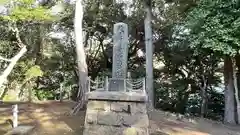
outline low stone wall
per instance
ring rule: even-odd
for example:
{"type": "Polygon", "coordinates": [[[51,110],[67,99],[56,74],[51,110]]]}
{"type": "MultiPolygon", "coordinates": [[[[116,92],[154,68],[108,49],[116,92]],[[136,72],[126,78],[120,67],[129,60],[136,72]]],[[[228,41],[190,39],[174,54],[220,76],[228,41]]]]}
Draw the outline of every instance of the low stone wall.
{"type": "Polygon", "coordinates": [[[148,135],[148,129],[149,123],[146,106],[145,101],[147,95],[139,94],[134,94],[126,95],[126,93],[122,93],[125,95],[125,98],[119,99],[119,94],[121,95],[121,93],[114,93],[102,92],[105,95],[103,99],[98,93],[89,93],[88,98],[89,96],[85,120],[85,127],[83,135],[148,135]],[[115,94],[117,100],[112,100],[115,94]]]}

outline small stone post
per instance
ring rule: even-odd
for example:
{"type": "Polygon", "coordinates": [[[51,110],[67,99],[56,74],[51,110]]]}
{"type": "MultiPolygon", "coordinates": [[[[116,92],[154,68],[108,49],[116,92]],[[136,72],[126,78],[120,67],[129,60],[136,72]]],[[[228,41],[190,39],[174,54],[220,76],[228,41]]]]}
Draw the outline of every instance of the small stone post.
{"type": "Polygon", "coordinates": [[[107,92],[108,90],[108,84],[109,86],[108,81],[108,76],[106,76],[105,81],[105,88],[107,92]]]}
{"type": "Polygon", "coordinates": [[[127,92],[127,79],[125,79],[127,78],[123,79],[124,83],[124,89],[125,91],[123,92],[127,92]]]}
{"type": "Polygon", "coordinates": [[[13,116],[13,128],[16,128],[18,125],[18,105],[16,104],[12,106],[13,116]]]}
{"type": "Polygon", "coordinates": [[[130,79],[131,77],[131,72],[127,72],[127,78],[130,79]]]}
{"type": "Polygon", "coordinates": [[[143,93],[146,93],[146,81],[144,77],[143,80],[143,93]]]}
{"type": "Polygon", "coordinates": [[[126,86],[127,87],[126,91],[129,92],[133,91],[132,90],[132,83],[131,76],[131,72],[127,72],[127,80],[128,78],[127,82],[128,82],[126,86]]]}
{"type": "Polygon", "coordinates": [[[61,82],[60,84],[60,102],[62,102],[63,98],[62,91],[63,93],[63,87],[61,82]]]}
{"type": "Polygon", "coordinates": [[[88,92],[91,92],[91,77],[88,77],[88,92]]]}
{"type": "Polygon", "coordinates": [[[96,91],[99,87],[99,79],[97,75],[96,80],[96,91]]]}

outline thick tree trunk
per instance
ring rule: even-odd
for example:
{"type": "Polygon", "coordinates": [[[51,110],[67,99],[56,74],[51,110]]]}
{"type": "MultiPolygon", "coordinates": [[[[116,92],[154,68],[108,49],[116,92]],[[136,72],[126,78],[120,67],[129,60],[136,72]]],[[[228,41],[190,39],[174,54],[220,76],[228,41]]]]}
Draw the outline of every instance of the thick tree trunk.
{"type": "MultiPolygon", "coordinates": [[[[35,65],[39,65],[40,67],[41,63],[43,54],[43,48],[45,41],[45,37],[46,33],[44,31],[45,28],[44,25],[40,24],[39,24],[38,28],[39,26],[38,32],[39,30],[39,38],[37,44],[35,46],[34,51],[35,55],[34,53],[35,57],[35,65]]],[[[35,80],[36,84],[37,89],[38,88],[40,84],[40,77],[37,77],[36,82],[35,80]]]]}
{"type": "Polygon", "coordinates": [[[190,94],[192,90],[191,89],[191,84],[187,84],[187,86],[184,91],[179,91],[178,94],[178,102],[176,104],[176,112],[179,113],[184,114],[186,110],[186,105],[188,101],[189,97],[189,93],[190,94]]]}
{"type": "MultiPolygon", "coordinates": [[[[237,79],[238,89],[240,86],[240,55],[237,55],[235,58],[235,60],[237,68],[237,74],[236,72],[237,79]]],[[[239,96],[240,96],[240,95],[239,94],[239,96]]]]}
{"type": "Polygon", "coordinates": [[[230,57],[226,56],[224,60],[224,73],[225,89],[224,95],[225,97],[225,105],[224,118],[224,122],[227,124],[236,124],[235,117],[235,107],[234,103],[235,101],[234,95],[233,78],[233,70],[232,61],[230,57]]]}
{"type": "Polygon", "coordinates": [[[201,94],[202,94],[201,108],[201,115],[200,113],[201,117],[205,117],[206,112],[207,100],[206,96],[207,98],[206,94],[206,90],[202,90],[201,94]]]}
{"type": "Polygon", "coordinates": [[[146,16],[144,23],[145,30],[145,40],[146,58],[146,91],[148,94],[149,104],[148,106],[150,110],[154,108],[154,96],[153,79],[153,49],[152,36],[151,19],[151,4],[150,0],[147,0],[145,4],[146,16]]]}
{"type": "Polygon", "coordinates": [[[75,8],[75,12],[74,27],[76,44],[77,62],[78,68],[79,88],[77,96],[77,98],[79,102],[74,109],[72,113],[74,113],[78,111],[79,109],[83,108],[86,103],[85,93],[87,92],[87,88],[88,72],[86,60],[86,57],[84,49],[83,38],[82,19],[83,21],[83,7],[82,2],[81,0],[77,0],[76,3],[75,8]]]}
{"type": "Polygon", "coordinates": [[[207,91],[206,93],[207,85],[207,81],[205,77],[203,75],[202,78],[202,86],[200,86],[201,92],[201,99],[202,97],[201,106],[201,112],[200,113],[201,117],[204,117],[206,112],[207,106],[207,91]]]}
{"type": "Polygon", "coordinates": [[[237,121],[239,125],[240,121],[240,105],[239,96],[238,87],[237,78],[236,63],[234,59],[232,60],[233,64],[233,77],[234,83],[235,93],[236,105],[237,109],[236,107],[237,111],[237,121]]]}

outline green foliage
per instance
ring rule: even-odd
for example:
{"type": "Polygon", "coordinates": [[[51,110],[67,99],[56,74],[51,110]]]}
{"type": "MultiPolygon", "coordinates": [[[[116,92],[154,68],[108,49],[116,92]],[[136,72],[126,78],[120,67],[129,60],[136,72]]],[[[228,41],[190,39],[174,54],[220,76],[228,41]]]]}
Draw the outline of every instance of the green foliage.
{"type": "Polygon", "coordinates": [[[34,5],[35,0],[16,0],[13,7],[11,7],[10,12],[11,10],[10,14],[6,15],[7,16],[3,16],[2,15],[3,19],[14,22],[19,21],[49,21],[53,20],[53,16],[51,16],[50,11],[46,7],[38,5],[34,5]]]}
{"type": "MultiPolygon", "coordinates": [[[[222,116],[223,102],[224,101],[222,93],[213,91],[221,83],[220,76],[216,75],[221,67],[219,64],[222,54],[235,55],[238,51],[238,43],[240,21],[235,7],[230,5],[223,1],[201,1],[199,5],[188,14],[187,11],[196,4],[196,0],[153,0],[153,10],[154,55],[155,60],[154,65],[165,65],[159,68],[155,67],[154,71],[155,85],[154,83],[156,103],[157,107],[170,111],[184,113],[189,113],[193,115],[199,116],[201,100],[200,93],[200,87],[203,81],[202,77],[207,78],[208,109],[205,116],[216,119],[222,116]],[[192,30],[188,32],[182,32],[186,29],[192,30]],[[187,14],[186,22],[183,21],[187,14]],[[221,54],[219,58],[217,54],[221,54]]],[[[33,0],[18,0],[6,19],[11,22],[16,22],[19,29],[21,38],[28,48],[28,52],[17,64],[9,77],[9,89],[17,90],[19,84],[26,83],[21,89],[26,94],[28,90],[32,90],[36,97],[41,100],[49,99],[52,100],[59,96],[60,84],[63,84],[63,92],[71,92],[72,99],[76,98],[78,87],[78,78],[75,51],[75,42],[72,36],[73,28],[74,5],[64,5],[66,9],[55,22],[59,24],[57,31],[63,31],[67,36],[61,40],[53,39],[47,36],[49,32],[53,31],[51,26],[56,24],[51,19],[56,19],[51,16],[49,11],[50,7],[56,5],[55,2],[42,6],[33,7],[33,0]]],[[[144,5],[139,1],[135,1],[131,6],[133,10],[132,14],[126,13],[124,7],[127,5],[120,3],[114,3],[108,0],[99,1],[93,0],[85,0],[83,26],[86,33],[85,42],[89,75],[93,80],[97,77],[111,76],[112,60],[112,46],[113,25],[118,22],[123,22],[128,24],[129,30],[129,52],[128,71],[130,71],[133,78],[145,77],[145,57],[138,57],[137,51],[145,52],[144,27],[144,5]]],[[[16,44],[15,33],[11,33],[6,24],[1,23],[0,50],[1,56],[9,58],[15,55],[19,48],[16,44]]],[[[6,62],[0,62],[3,70],[6,66],[6,62]]]]}
{"type": "Polygon", "coordinates": [[[41,66],[36,65],[32,67],[27,70],[25,74],[27,80],[37,77],[39,77],[43,76],[43,72],[40,67],[41,66]]]}
{"type": "Polygon", "coordinates": [[[5,95],[3,99],[3,101],[12,101],[16,100],[16,98],[10,95],[5,95]]]}
{"type": "Polygon", "coordinates": [[[48,90],[36,90],[36,95],[39,100],[53,99],[52,100],[54,99],[54,95],[52,91],[48,90]]]}
{"type": "Polygon", "coordinates": [[[9,2],[11,0],[0,0],[0,4],[5,4],[9,2]]]}
{"type": "Polygon", "coordinates": [[[240,34],[239,29],[240,31],[240,15],[239,4],[235,1],[227,1],[221,0],[213,1],[205,0],[201,0],[198,6],[192,10],[189,14],[187,18],[186,29],[190,29],[189,38],[190,46],[196,48],[206,48],[223,55],[229,55],[234,56],[239,53],[240,45],[240,40],[239,38],[240,34]]]}

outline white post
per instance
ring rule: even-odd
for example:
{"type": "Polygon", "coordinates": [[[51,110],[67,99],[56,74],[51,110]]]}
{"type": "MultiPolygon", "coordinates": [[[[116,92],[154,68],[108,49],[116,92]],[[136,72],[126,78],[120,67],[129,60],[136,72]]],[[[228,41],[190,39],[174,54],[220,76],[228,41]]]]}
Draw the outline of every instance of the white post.
{"type": "Polygon", "coordinates": [[[128,79],[126,81],[127,84],[128,82],[128,85],[126,84],[126,90],[130,92],[133,90],[132,84],[134,83],[132,83],[133,81],[131,78],[131,72],[129,72],[127,73],[127,77],[128,79]]]}
{"type": "Polygon", "coordinates": [[[127,92],[126,83],[126,78],[124,78],[124,92],[127,92]]]}
{"type": "Polygon", "coordinates": [[[89,80],[88,87],[88,92],[91,92],[91,77],[88,77],[88,82],[89,80]]]}
{"type": "Polygon", "coordinates": [[[131,72],[127,72],[127,78],[130,79],[131,77],[131,72]]]}
{"type": "Polygon", "coordinates": [[[62,87],[63,87],[61,82],[60,85],[60,102],[62,102],[62,87]]]}
{"type": "Polygon", "coordinates": [[[97,75],[96,82],[96,91],[99,87],[99,79],[97,75]]]}
{"type": "Polygon", "coordinates": [[[105,88],[107,92],[108,90],[108,76],[106,76],[105,81],[105,88]]]}
{"type": "Polygon", "coordinates": [[[143,92],[145,95],[146,91],[146,82],[144,77],[143,79],[143,92]]]}
{"type": "Polygon", "coordinates": [[[17,104],[16,104],[12,106],[13,116],[13,128],[17,127],[18,125],[18,108],[17,104]]]}

